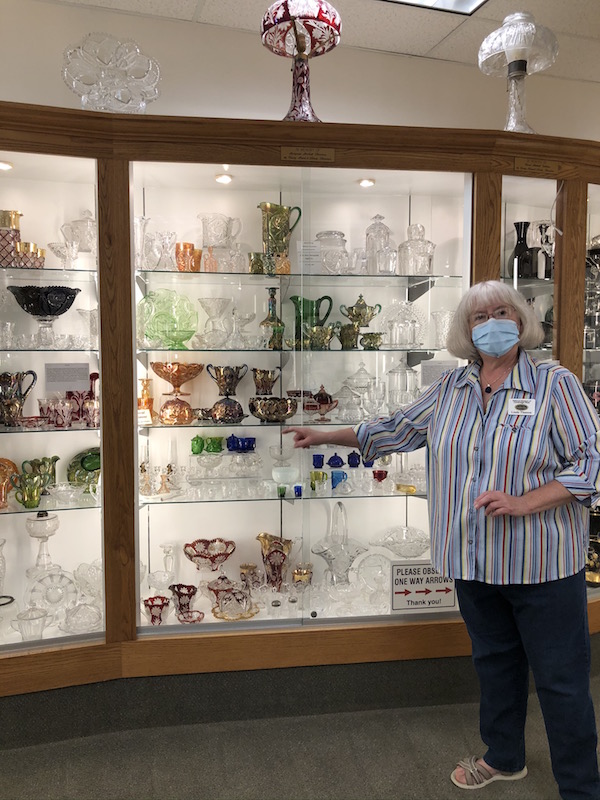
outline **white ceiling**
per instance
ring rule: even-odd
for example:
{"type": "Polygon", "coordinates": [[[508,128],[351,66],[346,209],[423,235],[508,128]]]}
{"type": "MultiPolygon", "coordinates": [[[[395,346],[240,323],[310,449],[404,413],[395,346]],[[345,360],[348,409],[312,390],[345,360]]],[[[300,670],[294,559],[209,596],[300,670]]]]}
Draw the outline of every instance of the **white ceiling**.
{"type": "MultiPolygon", "coordinates": [[[[559,43],[558,60],[545,74],[570,80],[600,82],[600,0],[489,0],[471,16],[419,8],[380,0],[334,0],[334,4],[341,16],[343,24],[341,46],[354,47],[460,63],[476,66],[479,46],[485,37],[502,23],[503,17],[515,11],[526,10],[532,13],[537,21],[554,31],[559,43]]],[[[269,0],[44,0],[57,5],[105,9],[150,17],[161,17],[258,33],[262,16],[269,4],[269,0]]]]}

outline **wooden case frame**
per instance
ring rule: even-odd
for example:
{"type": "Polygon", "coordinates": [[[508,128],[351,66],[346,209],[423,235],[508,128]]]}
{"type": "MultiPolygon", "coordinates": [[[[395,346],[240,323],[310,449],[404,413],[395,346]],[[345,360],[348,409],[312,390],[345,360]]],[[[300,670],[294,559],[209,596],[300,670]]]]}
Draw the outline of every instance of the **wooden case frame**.
{"type": "MultiPolygon", "coordinates": [[[[454,620],[338,624],[311,628],[204,633],[199,636],[136,636],[135,543],[137,504],[135,494],[135,423],[134,348],[132,318],[130,211],[130,161],[176,161],[268,165],[336,166],[369,169],[453,171],[473,174],[472,220],[472,282],[500,276],[502,175],[552,179],[562,186],[557,206],[557,227],[563,231],[556,244],[555,321],[554,357],[581,377],[584,300],[587,183],[600,184],[600,144],[588,141],[491,131],[213,119],[150,116],[133,117],[0,102],[0,150],[94,158],[97,162],[100,283],[103,377],[102,384],[104,481],[104,539],[106,635],[105,642],[51,646],[0,655],[0,695],[9,695],[125,677],[430,658],[467,655],[471,650],[463,622],[454,620]]],[[[600,632],[600,599],[589,602],[591,632],[600,632]]]]}

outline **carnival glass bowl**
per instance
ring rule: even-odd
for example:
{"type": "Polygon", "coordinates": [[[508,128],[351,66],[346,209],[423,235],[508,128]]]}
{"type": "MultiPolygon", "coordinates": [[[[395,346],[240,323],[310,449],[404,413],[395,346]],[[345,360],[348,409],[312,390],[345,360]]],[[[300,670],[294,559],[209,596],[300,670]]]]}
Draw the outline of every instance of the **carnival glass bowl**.
{"type": "Polygon", "coordinates": [[[171,384],[173,388],[173,392],[169,393],[177,395],[187,393],[181,393],[180,389],[183,384],[197,377],[201,373],[204,368],[204,364],[196,363],[168,362],[151,362],[150,366],[157,376],[171,384]]]}
{"type": "Polygon", "coordinates": [[[26,312],[37,319],[50,319],[60,316],[70,309],[76,296],[81,290],[75,287],[57,286],[42,286],[27,285],[23,286],[8,286],[7,289],[12,293],[20,307],[26,312]]]}
{"type": "Polygon", "coordinates": [[[249,409],[251,414],[263,422],[281,423],[295,414],[297,410],[297,401],[293,398],[261,397],[252,397],[249,401],[249,409]]]}

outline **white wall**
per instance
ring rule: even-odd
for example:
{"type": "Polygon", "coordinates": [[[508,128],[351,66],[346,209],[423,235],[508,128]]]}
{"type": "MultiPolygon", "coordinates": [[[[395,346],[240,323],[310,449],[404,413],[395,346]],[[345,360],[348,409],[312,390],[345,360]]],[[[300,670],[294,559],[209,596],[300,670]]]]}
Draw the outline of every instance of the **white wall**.
{"type": "MultiPolygon", "coordinates": [[[[245,33],[193,23],[142,17],[93,9],[58,6],[36,0],[2,0],[0,64],[1,100],[79,108],[79,99],[64,83],[61,76],[63,51],[91,32],[104,31],[120,38],[133,38],[145,53],[156,58],[162,68],[161,95],[148,109],[151,114],[264,119],[281,119],[288,110],[291,84],[290,61],[277,57],[262,47],[258,33],[245,33]]],[[[314,109],[323,121],[334,122],[439,127],[503,129],[506,110],[505,81],[483,76],[476,67],[349,48],[341,44],[335,51],[311,61],[312,95],[314,109]]],[[[600,134],[600,84],[580,83],[536,75],[528,80],[528,120],[538,133],[596,140],[600,134]]]]}

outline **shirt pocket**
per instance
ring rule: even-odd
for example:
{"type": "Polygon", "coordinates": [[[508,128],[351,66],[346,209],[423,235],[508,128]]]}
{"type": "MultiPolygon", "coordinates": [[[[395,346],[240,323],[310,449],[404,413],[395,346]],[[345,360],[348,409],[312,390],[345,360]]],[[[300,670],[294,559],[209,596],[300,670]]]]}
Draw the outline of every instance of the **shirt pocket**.
{"type": "Polygon", "coordinates": [[[494,433],[494,439],[492,447],[493,462],[490,487],[516,495],[520,495],[524,492],[527,481],[526,476],[530,473],[532,465],[531,460],[536,455],[532,453],[533,423],[533,418],[522,416],[508,419],[498,423],[494,433]]]}

